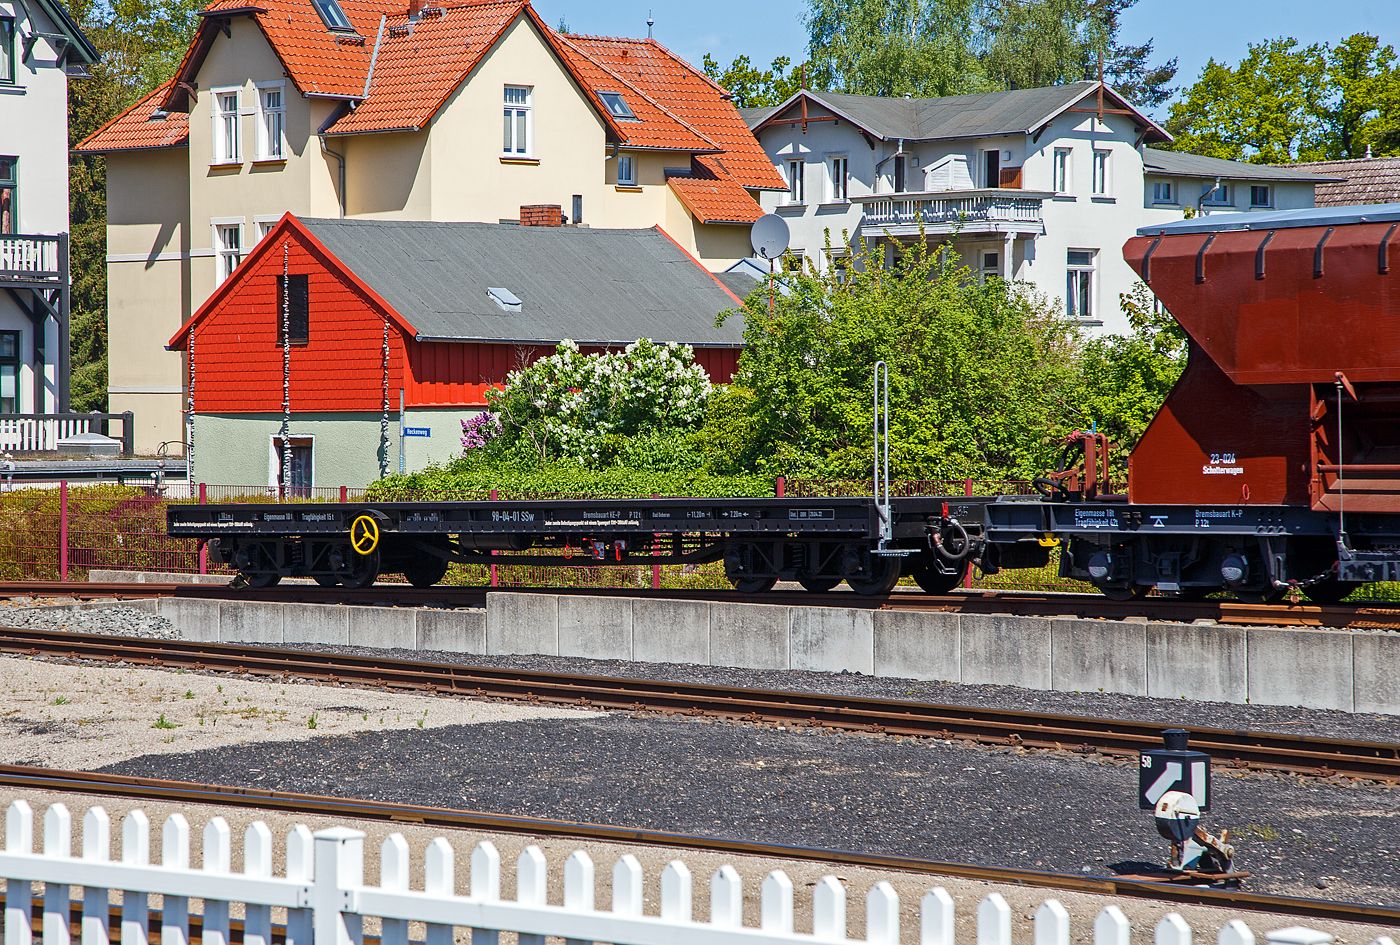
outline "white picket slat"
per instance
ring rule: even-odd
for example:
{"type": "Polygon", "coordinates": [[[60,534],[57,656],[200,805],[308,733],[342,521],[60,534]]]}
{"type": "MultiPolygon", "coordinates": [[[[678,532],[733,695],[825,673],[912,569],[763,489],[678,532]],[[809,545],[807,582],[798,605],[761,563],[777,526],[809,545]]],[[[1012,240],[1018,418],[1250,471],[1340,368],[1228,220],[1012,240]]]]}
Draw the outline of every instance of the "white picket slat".
{"type": "MultiPolygon", "coordinates": [[[[711,875],[709,922],[694,920],[691,869],[679,859],[669,862],[660,876],[659,916],[645,914],[643,869],[632,854],[621,855],[612,868],[612,908],[603,912],[595,908],[596,869],[587,853],[577,850],[563,862],[563,905],[547,903],[551,864],[538,846],[527,846],[518,857],[515,899],[501,899],[501,857],[489,840],[478,843],[471,854],[470,895],[456,894],[453,847],[439,836],[423,851],[423,890],[411,889],[413,850],[401,833],[390,834],[379,851],[378,886],[365,886],[364,832],[340,826],[314,833],[298,824],[285,837],[286,877],[274,876],[274,837],[264,822],[254,822],[245,833],[243,871],[232,872],[230,829],[222,818],[214,817],[204,826],[201,868],[190,869],[190,823],[176,812],[162,825],[162,864],[150,864],[150,820],[138,809],[123,818],[121,860],[111,861],[111,820],[100,805],[84,814],[81,857],[72,856],[72,816],[62,803],[45,811],[43,852],[34,851],[34,812],[24,801],[9,804],[0,872],[7,894],[5,945],[30,945],[29,893],[33,882],[45,883],[43,945],[69,945],[70,886],[84,887],[82,945],[107,945],[108,889],[123,892],[121,945],[146,945],[147,895],[163,895],[162,938],[165,945],[188,945],[188,898],[204,899],[203,945],[229,945],[229,903],[244,903],[246,945],[271,945],[271,909],[287,909],[287,945],[361,945],[364,917],[380,919],[382,945],[408,945],[408,923],[426,924],[426,945],[453,945],[454,928],[470,929],[473,945],[497,945],[501,931],[515,934],[522,945],[544,945],[547,937],[565,938],[567,945],[812,945],[900,945],[900,900],[889,882],[877,882],[867,891],[864,942],[847,939],[847,888],[833,876],[824,876],[812,889],[812,933],[794,931],[795,887],[783,870],[770,871],[759,888],[758,927],[744,926],[743,881],[732,866],[722,866],[711,875]]],[[[920,945],[956,945],[954,900],[944,888],[931,888],[921,899],[920,945]]],[[[1011,909],[1000,894],[990,893],[976,906],[977,945],[1011,945],[1011,909]]],[[[1045,899],[1034,913],[1034,945],[1068,945],[1072,938],[1069,912],[1055,899],[1045,899]]],[[[1108,905],[1093,919],[1093,945],[1131,945],[1131,925],[1118,906],[1108,905]]],[[[1155,945],[1192,945],[1193,932],[1179,914],[1169,912],[1154,926],[1155,945]]],[[[1241,919],[1230,919],[1219,932],[1217,945],[1257,945],[1255,935],[1241,919]]],[[[1396,945],[1383,935],[1370,945],[1396,945]]]]}

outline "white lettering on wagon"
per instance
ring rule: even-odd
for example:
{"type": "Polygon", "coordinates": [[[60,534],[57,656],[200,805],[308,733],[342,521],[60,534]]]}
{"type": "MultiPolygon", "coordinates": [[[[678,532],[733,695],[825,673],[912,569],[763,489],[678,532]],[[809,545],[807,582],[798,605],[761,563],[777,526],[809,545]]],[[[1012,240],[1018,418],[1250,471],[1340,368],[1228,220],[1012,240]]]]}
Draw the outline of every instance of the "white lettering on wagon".
{"type": "Polygon", "coordinates": [[[1074,509],[1074,527],[1079,528],[1118,528],[1118,524],[1114,510],[1098,509],[1074,509]]]}
{"type": "Polygon", "coordinates": [[[1195,509],[1195,520],[1194,524],[1196,528],[1210,528],[1212,520],[1236,519],[1243,516],[1243,509],[1195,509]]]}
{"type": "Polygon", "coordinates": [[[493,510],[491,513],[491,521],[499,523],[507,522],[514,523],[524,523],[533,522],[536,520],[534,512],[521,510],[513,510],[499,511],[493,510]]]}

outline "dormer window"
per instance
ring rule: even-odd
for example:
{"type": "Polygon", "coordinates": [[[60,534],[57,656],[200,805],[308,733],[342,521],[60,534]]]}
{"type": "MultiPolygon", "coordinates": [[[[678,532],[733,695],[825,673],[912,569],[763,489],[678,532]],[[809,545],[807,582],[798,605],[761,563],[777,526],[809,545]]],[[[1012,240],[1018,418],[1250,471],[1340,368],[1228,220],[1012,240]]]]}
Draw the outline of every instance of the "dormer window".
{"type": "Polygon", "coordinates": [[[344,31],[353,32],[354,28],[346,16],[336,0],[311,0],[314,6],[323,22],[328,29],[335,31],[344,31]]]}
{"type": "Polygon", "coordinates": [[[597,93],[612,116],[617,119],[634,121],[638,120],[634,112],[618,92],[604,92],[597,93]]]}

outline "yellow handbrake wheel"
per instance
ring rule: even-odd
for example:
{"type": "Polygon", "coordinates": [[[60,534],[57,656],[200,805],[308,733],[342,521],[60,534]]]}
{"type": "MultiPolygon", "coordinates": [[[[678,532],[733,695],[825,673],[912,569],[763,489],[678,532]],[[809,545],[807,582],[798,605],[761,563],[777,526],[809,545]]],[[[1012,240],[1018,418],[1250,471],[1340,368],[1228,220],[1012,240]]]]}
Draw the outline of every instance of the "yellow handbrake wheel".
{"type": "Polygon", "coordinates": [[[356,552],[362,555],[368,555],[376,550],[379,540],[379,525],[371,515],[361,515],[353,521],[351,531],[351,542],[356,552]]]}

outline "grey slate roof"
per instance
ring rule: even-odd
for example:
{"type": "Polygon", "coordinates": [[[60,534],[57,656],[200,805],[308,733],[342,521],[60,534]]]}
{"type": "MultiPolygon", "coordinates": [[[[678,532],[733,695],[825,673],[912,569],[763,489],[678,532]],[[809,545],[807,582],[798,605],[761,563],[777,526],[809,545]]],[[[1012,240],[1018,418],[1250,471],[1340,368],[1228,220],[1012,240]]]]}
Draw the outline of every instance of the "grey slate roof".
{"type": "MultiPolygon", "coordinates": [[[[1035,132],[1046,120],[1073,105],[1097,89],[1098,82],[1082,81],[1066,85],[924,99],[855,95],[807,90],[802,93],[875,135],[885,139],[927,140],[1035,132]]],[[[787,112],[786,104],[780,109],[770,109],[768,114],[750,123],[752,127],[779,111],[787,112]]],[[[1162,141],[1168,137],[1154,124],[1162,141]]]]}
{"type": "Polygon", "coordinates": [[[657,229],[602,229],[408,221],[300,219],[307,230],[416,329],[420,340],[523,342],[556,342],[568,338],[582,344],[627,344],[641,337],[704,346],[741,346],[743,321],[730,318],[722,329],[713,325],[719,311],[740,306],[715,278],[657,229]],[[520,313],[507,313],[488,297],[487,289],[505,287],[522,301],[520,313]]]}
{"type": "Polygon", "coordinates": [[[740,299],[746,299],[749,294],[753,292],[758,283],[749,273],[741,271],[737,272],[730,272],[716,273],[715,277],[721,281],[724,285],[740,299]]]}
{"type": "Polygon", "coordinates": [[[1319,207],[1400,202],[1400,157],[1381,157],[1294,164],[1290,167],[1317,174],[1336,175],[1334,183],[1321,184],[1316,188],[1315,201],[1319,207]]]}
{"type": "Polygon", "coordinates": [[[749,128],[752,129],[777,110],[775,106],[765,106],[763,107],[748,107],[736,109],[749,128]]]}
{"type": "Polygon", "coordinates": [[[1308,182],[1318,184],[1342,179],[1299,170],[1287,165],[1266,165],[1232,161],[1181,152],[1146,148],[1143,157],[1145,173],[1185,177],[1211,178],[1222,177],[1245,180],[1308,182]]]}

